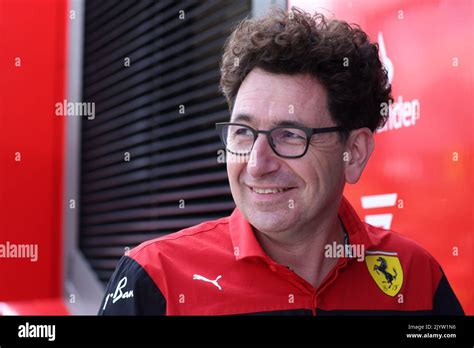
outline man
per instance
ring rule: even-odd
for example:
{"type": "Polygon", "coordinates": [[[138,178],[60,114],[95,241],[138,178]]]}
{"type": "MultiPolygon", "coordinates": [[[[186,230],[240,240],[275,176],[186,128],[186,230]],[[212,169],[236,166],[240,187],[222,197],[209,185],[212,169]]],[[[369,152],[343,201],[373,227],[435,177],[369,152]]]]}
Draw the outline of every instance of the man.
{"type": "Polygon", "coordinates": [[[227,170],[232,194],[237,207],[230,217],[208,222],[141,244],[121,259],[107,289],[99,314],[148,315],[211,315],[256,314],[325,315],[344,314],[435,314],[462,315],[463,311],[439,265],[427,251],[401,235],[363,223],[343,195],[345,183],[357,183],[374,149],[374,131],[386,122],[380,108],[391,100],[387,77],[378,56],[378,49],[358,27],[352,27],[343,21],[328,20],[320,14],[310,15],[297,8],[288,13],[277,9],[260,19],[246,19],[239,24],[227,41],[221,65],[221,88],[229,103],[231,120],[215,125],[227,151],[227,170]]]}

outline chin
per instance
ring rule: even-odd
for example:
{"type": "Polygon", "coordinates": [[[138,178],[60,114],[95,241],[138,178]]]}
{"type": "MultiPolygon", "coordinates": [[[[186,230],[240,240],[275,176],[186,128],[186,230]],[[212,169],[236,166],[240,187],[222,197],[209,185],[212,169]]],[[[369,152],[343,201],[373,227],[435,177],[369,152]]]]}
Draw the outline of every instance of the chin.
{"type": "Polygon", "coordinates": [[[293,226],[295,226],[295,222],[286,214],[273,210],[274,211],[260,211],[256,209],[248,209],[243,213],[249,223],[255,228],[259,231],[263,233],[275,233],[288,230],[293,226]]]}

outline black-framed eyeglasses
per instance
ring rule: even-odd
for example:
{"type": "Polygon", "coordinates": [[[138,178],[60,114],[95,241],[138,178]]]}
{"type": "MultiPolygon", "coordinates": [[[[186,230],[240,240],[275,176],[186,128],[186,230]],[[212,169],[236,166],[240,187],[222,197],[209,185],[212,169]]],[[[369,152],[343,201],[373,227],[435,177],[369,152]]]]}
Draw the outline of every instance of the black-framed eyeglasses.
{"type": "Polygon", "coordinates": [[[305,155],[308,149],[312,136],[318,134],[343,131],[343,127],[312,128],[299,126],[280,126],[267,130],[257,130],[245,124],[226,122],[216,123],[216,129],[227,151],[235,155],[250,155],[259,133],[266,134],[268,142],[274,153],[283,158],[299,158],[305,155]]]}

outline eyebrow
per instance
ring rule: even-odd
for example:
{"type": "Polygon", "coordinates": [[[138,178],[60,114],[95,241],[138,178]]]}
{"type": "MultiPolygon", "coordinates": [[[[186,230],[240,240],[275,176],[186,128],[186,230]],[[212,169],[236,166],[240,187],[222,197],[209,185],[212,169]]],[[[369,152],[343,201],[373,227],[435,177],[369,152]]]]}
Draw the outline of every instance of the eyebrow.
{"type": "Polygon", "coordinates": [[[236,115],[235,118],[232,119],[232,116],[231,118],[231,122],[240,122],[242,121],[251,123],[253,121],[253,117],[247,114],[240,113],[236,115]]]}
{"type": "MultiPolygon", "coordinates": [[[[298,121],[292,120],[280,120],[278,121],[273,123],[274,128],[275,127],[281,127],[279,126],[286,127],[294,127],[292,126],[301,127],[308,127],[302,123],[298,121]]],[[[253,122],[255,118],[249,114],[239,113],[232,119],[231,117],[231,122],[246,122],[251,123],[253,122]]]]}

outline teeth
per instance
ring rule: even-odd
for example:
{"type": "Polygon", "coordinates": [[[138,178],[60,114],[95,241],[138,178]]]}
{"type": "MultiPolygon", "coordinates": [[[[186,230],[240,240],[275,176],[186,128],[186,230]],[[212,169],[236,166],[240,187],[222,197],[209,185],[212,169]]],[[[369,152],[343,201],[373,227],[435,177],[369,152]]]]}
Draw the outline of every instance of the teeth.
{"type": "Polygon", "coordinates": [[[253,191],[260,194],[272,194],[286,191],[288,189],[264,189],[252,188],[253,191]]]}

